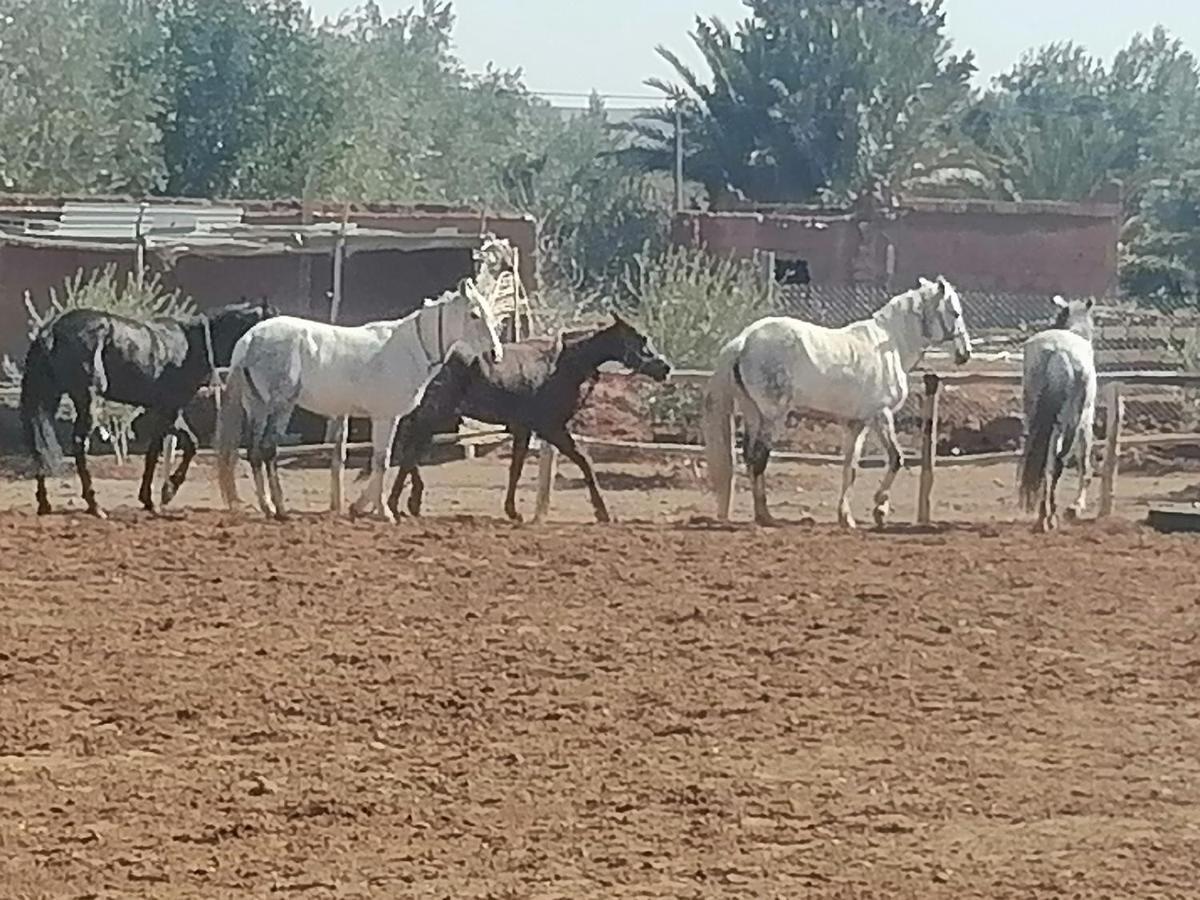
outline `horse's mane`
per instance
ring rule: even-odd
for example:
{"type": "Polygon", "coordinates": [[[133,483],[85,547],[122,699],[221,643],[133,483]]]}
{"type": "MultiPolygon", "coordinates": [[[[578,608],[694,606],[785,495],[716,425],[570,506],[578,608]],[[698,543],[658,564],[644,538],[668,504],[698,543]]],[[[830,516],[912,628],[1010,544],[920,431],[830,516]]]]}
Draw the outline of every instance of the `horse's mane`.
{"type": "Polygon", "coordinates": [[[924,299],[921,286],[918,286],[895,296],[890,299],[873,314],[872,318],[877,322],[882,323],[897,313],[915,313],[919,311],[924,299]]]}

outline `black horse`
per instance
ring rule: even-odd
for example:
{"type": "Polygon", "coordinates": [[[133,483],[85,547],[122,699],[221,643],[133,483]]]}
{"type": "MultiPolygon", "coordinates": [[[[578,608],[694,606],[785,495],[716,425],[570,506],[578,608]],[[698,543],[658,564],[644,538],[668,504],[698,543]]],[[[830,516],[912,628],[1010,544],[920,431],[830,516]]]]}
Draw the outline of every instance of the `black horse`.
{"type": "Polygon", "coordinates": [[[636,373],[664,382],[672,368],[654,349],[648,337],[616,315],[613,324],[583,336],[561,343],[537,339],[506,345],[501,363],[486,366],[464,360],[454,353],[430,383],[418,408],[400,421],[393,456],[400,468],[387,503],[396,515],[406,479],[411,476],[413,488],[408,503],[409,513],[419,516],[425,488],[417,466],[439,423],[457,414],[508,428],[514,439],[504,512],[510,519],[520,521],[514,497],[533,433],[556,448],[580,468],[587,485],[597,521],[607,522],[610,518],[590,464],[566,428],[597,382],[601,364],[617,361],[636,373]]]}
{"type": "Polygon", "coordinates": [[[47,323],[34,338],[26,356],[21,386],[20,411],[27,444],[36,467],[38,514],[51,512],[44,479],[62,464],[62,454],[53,425],[63,393],[74,404],[73,453],[84,499],[90,514],[104,517],[96,499],[87,462],[88,441],[93,428],[92,397],[144,407],[148,442],[139,499],[146,510],[154,512],[152,489],[154,471],[167,434],[174,433],[182,449],[181,463],[162,488],[162,504],[168,504],[182,484],[197,449],[195,437],[179,414],[220,367],[227,367],[235,344],[253,325],[278,313],[265,302],[233,304],[181,320],[162,317],[146,322],[92,309],[73,309],[47,323]]]}

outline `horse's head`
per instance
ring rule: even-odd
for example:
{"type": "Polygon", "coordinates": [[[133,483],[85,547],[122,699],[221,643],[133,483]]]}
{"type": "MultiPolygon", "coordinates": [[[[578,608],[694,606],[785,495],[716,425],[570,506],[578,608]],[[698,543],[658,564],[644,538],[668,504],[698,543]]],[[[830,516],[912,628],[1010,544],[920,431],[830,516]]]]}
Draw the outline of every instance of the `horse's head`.
{"type": "Polygon", "coordinates": [[[650,338],[618,314],[613,313],[614,322],[601,332],[607,340],[612,342],[612,357],[636,374],[645,375],[659,382],[665,381],[669,375],[672,368],[668,361],[655,349],[650,338]]]}
{"type": "Polygon", "coordinates": [[[942,343],[953,340],[956,364],[963,365],[971,359],[971,342],[963,313],[961,300],[957,290],[940,274],[934,282],[921,277],[917,291],[920,301],[923,335],[932,343],[942,343]]]}
{"type": "Polygon", "coordinates": [[[265,297],[256,302],[244,301],[222,307],[206,315],[211,342],[212,363],[217,366],[228,366],[235,343],[252,327],[265,320],[279,315],[280,311],[271,305],[265,297]]]}
{"type": "Polygon", "coordinates": [[[1094,302],[1093,298],[1065,300],[1061,295],[1057,295],[1052,299],[1057,311],[1054,328],[1075,332],[1090,338],[1094,328],[1094,302]]]}
{"type": "Polygon", "coordinates": [[[457,350],[465,358],[478,358],[498,363],[504,354],[499,335],[498,318],[492,305],[476,290],[468,279],[462,283],[457,291],[445,304],[445,313],[454,318],[457,350]]]}

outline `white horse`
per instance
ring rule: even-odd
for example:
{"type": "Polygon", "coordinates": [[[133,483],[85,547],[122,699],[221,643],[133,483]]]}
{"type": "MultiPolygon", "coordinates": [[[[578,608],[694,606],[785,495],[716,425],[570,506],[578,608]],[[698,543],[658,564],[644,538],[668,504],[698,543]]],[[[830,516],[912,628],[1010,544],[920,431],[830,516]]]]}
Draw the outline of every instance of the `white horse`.
{"type": "Polygon", "coordinates": [[[705,397],[703,423],[710,484],[717,497],[717,517],[726,521],[729,516],[734,484],[732,420],[736,402],[744,420],[744,454],[752,484],[756,523],[775,524],[767,508],[764,474],[775,429],[783,424],[790,411],[823,413],[841,419],[846,425],[844,470],[838,517],[843,527],[856,527],[849,499],[867,429],[874,428],[885,445],[890,464],[875,498],[874,520],[882,528],[890,509],[890,489],[903,462],[893,417],[908,396],[908,374],[929,346],[953,339],[958,364],[969,361],[971,345],[958,293],[943,277],[933,282],[921,279],[918,287],[892,299],[870,318],[834,330],[791,317],[767,317],[755,322],[723,347],[705,397]]]}
{"type": "Polygon", "coordinates": [[[1075,501],[1068,511],[1068,518],[1077,518],[1084,513],[1092,474],[1092,456],[1097,379],[1092,341],[1094,300],[1068,301],[1057,295],[1053,302],[1060,308],[1054,327],[1038,333],[1027,341],[1024,348],[1023,399],[1025,426],[1025,441],[1018,472],[1019,497],[1026,511],[1038,510],[1037,531],[1053,531],[1058,525],[1055,493],[1067,459],[1073,447],[1077,453],[1079,484],[1075,501]]]}
{"type": "Polygon", "coordinates": [[[250,430],[249,456],[260,507],[268,517],[287,517],[275,460],[277,446],[296,407],[339,420],[339,435],[333,460],[333,510],[340,511],[340,478],[344,465],[346,416],[363,416],[371,418],[373,452],[370,479],[351,509],[357,515],[371,510],[389,521],[394,520],[381,495],[397,421],[417,407],[430,380],[452,352],[497,360],[503,355],[492,308],[465,281],[457,292],[447,294],[401,319],[348,327],[283,316],[267,320],[247,332],[235,345],[216,437],[218,482],[225,502],[231,509],[237,507],[236,466],[243,411],[248,415],[250,430]],[[264,490],[263,467],[270,482],[270,500],[264,490]]]}

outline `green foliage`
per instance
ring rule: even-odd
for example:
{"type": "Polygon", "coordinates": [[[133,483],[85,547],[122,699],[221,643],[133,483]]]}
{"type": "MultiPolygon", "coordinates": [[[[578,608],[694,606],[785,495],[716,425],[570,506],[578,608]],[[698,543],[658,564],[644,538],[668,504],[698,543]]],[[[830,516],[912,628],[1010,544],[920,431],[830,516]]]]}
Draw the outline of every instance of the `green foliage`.
{"type": "MultiPolygon", "coordinates": [[[[939,0],[747,0],[751,15],[732,30],[718,19],[698,20],[692,38],[710,71],[710,84],[664,47],[658,51],[675,70],[681,84],[649,81],[679,108],[685,135],[685,167],[689,177],[703,183],[714,203],[743,198],[758,202],[810,202],[822,197],[841,199],[866,193],[892,193],[915,179],[928,179],[933,172],[974,167],[973,150],[956,127],[969,98],[969,79],[975,67],[970,56],[951,56],[939,0]]],[[[657,125],[635,126],[638,142],[628,155],[646,168],[669,171],[673,165],[673,109],[662,109],[657,125]]]]}
{"type": "Polygon", "coordinates": [[[1122,285],[1131,294],[1154,302],[1168,309],[1178,307],[1182,302],[1195,300],[1200,294],[1200,170],[1193,169],[1154,183],[1144,192],[1138,213],[1128,222],[1123,236],[1122,285]]]}
{"type": "Polygon", "coordinates": [[[321,47],[301,0],[171,0],[161,12],[164,41],[160,57],[167,101],[159,118],[167,174],[166,193],[181,196],[234,196],[299,195],[320,150],[328,142],[335,102],[323,79],[324,69],[321,47]]]}
{"type": "Polygon", "coordinates": [[[1125,181],[1131,200],[1136,204],[1139,192],[1153,179],[1167,176],[1178,169],[1200,136],[1200,77],[1194,57],[1160,28],[1149,39],[1138,34],[1108,67],[1075,44],[1053,44],[1026,55],[1011,71],[997,79],[996,88],[981,99],[969,115],[967,127],[975,139],[998,157],[1005,192],[1013,198],[1085,200],[1115,176],[1125,181]]]}
{"type": "Polygon", "coordinates": [[[577,117],[546,123],[541,151],[535,156],[523,154],[510,159],[500,174],[508,204],[535,217],[538,224],[545,282],[591,289],[618,282],[624,270],[638,252],[662,250],[668,233],[672,200],[670,186],[661,178],[632,171],[616,156],[623,139],[610,124],[608,114],[598,97],[593,96],[586,111],[577,117]]]}
{"type": "Polygon", "coordinates": [[[677,367],[709,367],[723,345],[750,323],[776,310],[771,280],[767,279],[757,261],[720,257],[705,250],[677,246],[669,248],[654,256],[638,255],[626,276],[626,285],[632,303],[636,304],[638,318],[660,349],[677,367]]]}
{"type": "Polygon", "coordinates": [[[152,4],[146,0],[7,0],[0,15],[0,186],[9,191],[58,193],[117,192],[145,193],[161,185],[165,169],[158,149],[160,134],[152,120],[158,101],[160,84],[156,73],[141,62],[141,48],[155,37],[152,4]]]}

